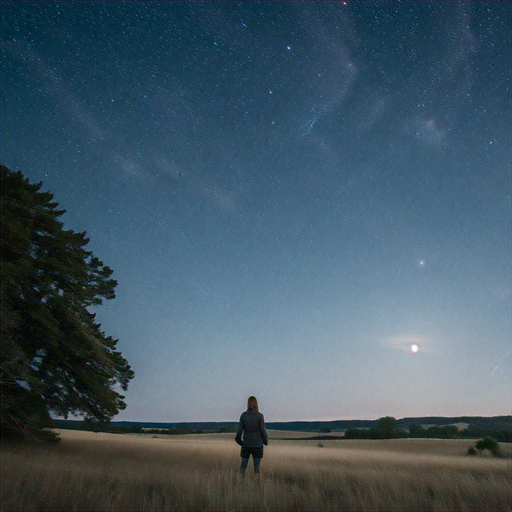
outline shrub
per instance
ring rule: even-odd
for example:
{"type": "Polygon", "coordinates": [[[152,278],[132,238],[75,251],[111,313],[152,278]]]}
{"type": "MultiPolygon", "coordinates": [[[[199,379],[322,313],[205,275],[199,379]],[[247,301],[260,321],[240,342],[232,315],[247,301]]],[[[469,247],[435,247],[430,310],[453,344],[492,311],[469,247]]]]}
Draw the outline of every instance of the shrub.
{"type": "Polygon", "coordinates": [[[476,442],[476,448],[478,451],[489,450],[493,456],[499,456],[499,445],[496,439],[489,436],[487,436],[480,440],[476,442]]]}
{"type": "Polygon", "coordinates": [[[475,456],[479,453],[478,452],[474,446],[469,446],[467,450],[467,455],[470,456],[475,456]]]}

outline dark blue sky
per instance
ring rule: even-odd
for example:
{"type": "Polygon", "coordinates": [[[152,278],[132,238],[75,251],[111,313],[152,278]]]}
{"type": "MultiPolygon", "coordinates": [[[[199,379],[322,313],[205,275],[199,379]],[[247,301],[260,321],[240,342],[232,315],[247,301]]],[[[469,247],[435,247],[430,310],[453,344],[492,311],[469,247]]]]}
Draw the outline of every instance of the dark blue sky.
{"type": "Polygon", "coordinates": [[[2,162],[54,193],[67,228],[88,232],[92,252],[113,269],[118,283],[117,298],[98,308],[98,319],[137,373],[126,395],[128,406],[116,419],[158,421],[236,420],[250,394],[255,394],[268,421],[447,415],[511,415],[511,4],[506,1],[371,1],[323,2],[8,1],[2,1],[2,162]]]}

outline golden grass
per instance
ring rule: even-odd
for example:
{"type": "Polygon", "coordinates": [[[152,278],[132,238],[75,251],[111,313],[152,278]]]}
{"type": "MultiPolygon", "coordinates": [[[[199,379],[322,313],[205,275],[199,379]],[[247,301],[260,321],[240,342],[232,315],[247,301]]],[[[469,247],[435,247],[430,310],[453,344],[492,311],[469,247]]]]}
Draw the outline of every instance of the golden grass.
{"type": "Polygon", "coordinates": [[[163,438],[144,436],[61,431],[62,442],[57,445],[44,447],[3,445],[1,466],[2,511],[96,511],[301,511],[509,511],[511,498],[511,470],[510,445],[502,445],[505,458],[464,457],[469,441],[426,440],[352,441],[334,440],[320,441],[286,441],[273,438],[266,449],[259,481],[252,473],[252,462],[244,482],[238,480],[239,451],[232,434],[175,436],[163,438]]]}

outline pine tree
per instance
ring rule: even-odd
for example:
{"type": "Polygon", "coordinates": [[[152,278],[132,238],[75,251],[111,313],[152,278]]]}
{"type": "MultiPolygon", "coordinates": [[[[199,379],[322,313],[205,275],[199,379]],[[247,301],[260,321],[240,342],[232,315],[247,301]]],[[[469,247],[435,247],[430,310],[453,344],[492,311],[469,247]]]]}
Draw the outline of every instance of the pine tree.
{"type": "Polygon", "coordinates": [[[1,422],[2,436],[41,440],[53,436],[44,428],[52,426],[51,413],[66,417],[70,414],[79,415],[92,422],[107,422],[126,406],[123,396],[115,388],[126,390],[134,374],[128,363],[116,349],[117,340],[103,333],[91,309],[102,304],[103,299],[114,299],[117,282],[111,278],[113,271],[85,248],[89,241],[85,234],[64,229],[59,217],[65,213],[53,199],[53,194],[41,191],[42,184],[31,184],[20,171],[14,172],[1,166],[1,298],[2,342],[0,375],[1,383],[1,422]]]}

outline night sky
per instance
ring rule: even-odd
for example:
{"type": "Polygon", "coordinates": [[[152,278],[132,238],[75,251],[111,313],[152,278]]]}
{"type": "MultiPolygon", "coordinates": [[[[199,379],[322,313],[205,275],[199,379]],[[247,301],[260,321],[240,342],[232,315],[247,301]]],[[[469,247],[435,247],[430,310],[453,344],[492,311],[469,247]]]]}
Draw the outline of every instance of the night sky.
{"type": "Polygon", "coordinates": [[[236,421],[253,393],[267,421],[358,419],[414,416],[511,415],[511,3],[507,1],[347,1],[176,1],[2,1],[1,162],[52,192],[65,213],[64,228],[88,232],[90,250],[115,272],[117,298],[97,308],[97,319],[130,363],[136,375],[126,394],[127,407],[115,420],[154,421],[236,421]]]}

